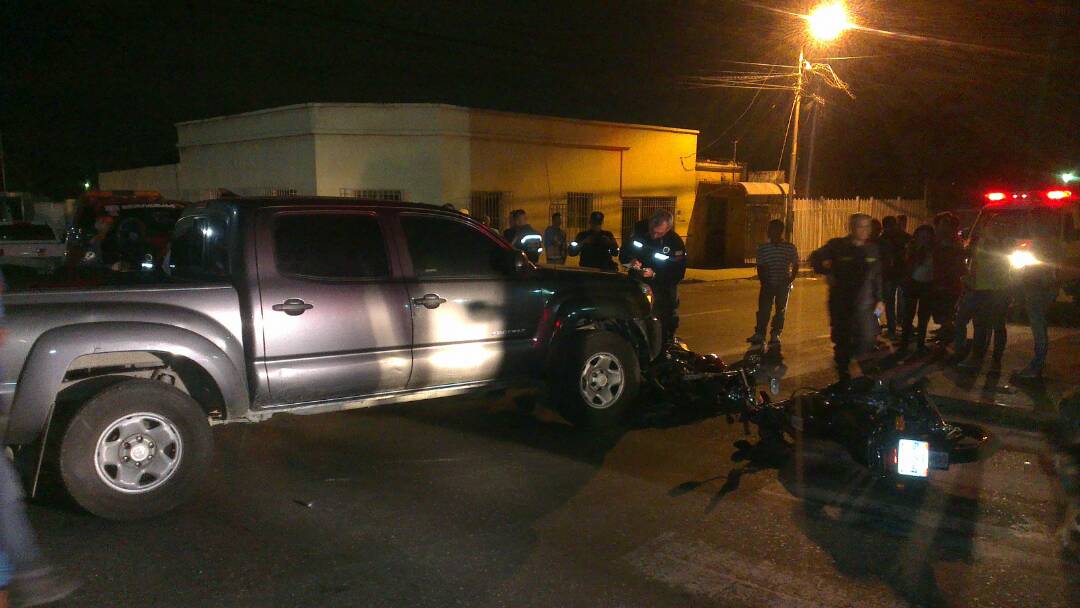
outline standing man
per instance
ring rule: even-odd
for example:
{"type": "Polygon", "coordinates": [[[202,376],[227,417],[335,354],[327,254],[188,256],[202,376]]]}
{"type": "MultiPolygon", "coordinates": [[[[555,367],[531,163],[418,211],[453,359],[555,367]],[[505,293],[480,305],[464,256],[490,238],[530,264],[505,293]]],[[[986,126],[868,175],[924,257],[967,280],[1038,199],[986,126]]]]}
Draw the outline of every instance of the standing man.
{"type": "MultiPolygon", "coordinates": [[[[907,249],[912,237],[900,228],[900,222],[896,216],[887,216],[882,220],[883,228],[882,242],[888,245],[891,255],[883,268],[883,290],[885,306],[886,326],[889,337],[895,338],[901,321],[907,318],[906,311],[902,310],[903,306],[897,304],[904,302],[900,292],[900,286],[905,278],[905,260],[907,249]]],[[[906,327],[900,327],[898,331],[903,332],[906,327]]]]}
{"type": "Polygon", "coordinates": [[[1033,338],[1034,356],[1029,365],[1014,374],[1017,379],[1030,380],[1042,378],[1049,347],[1047,312],[1056,299],[1060,288],[1055,269],[1059,263],[1060,228],[1055,221],[1043,215],[1046,219],[1031,218],[1029,231],[1031,238],[1029,247],[1038,263],[1018,269],[1019,289],[1029,321],[1033,338]]]}
{"type": "Polygon", "coordinates": [[[784,239],[785,223],[778,219],[769,221],[767,229],[768,241],[758,246],[756,257],[760,289],[758,303],[757,322],[754,334],[747,340],[753,345],[762,345],[772,315],[770,346],[780,346],[780,338],[784,325],[787,302],[799,267],[799,259],[796,247],[784,239]],[[771,314],[775,305],[775,315],[771,314]]]}
{"type": "Polygon", "coordinates": [[[954,340],[957,306],[963,287],[964,276],[966,272],[964,247],[959,235],[959,218],[951,212],[943,212],[934,217],[935,245],[933,252],[933,263],[934,275],[932,296],[935,320],[940,324],[938,337],[942,344],[949,344],[954,340]]]}
{"type": "Polygon", "coordinates": [[[673,342],[679,322],[678,313],[679,302],[678,285],[685,276],[686,266],[686,252],[684,242],[673,230],[674,218],[672,212],[662,208],[654,213],[648,223],[648,231],[644,234],[636,234],[631,237],[631,260],[629,265],[632,271],[640,271],[642,277],[651,288],[654,296],[654,313],[660,322],[663,330],[663,343],[667,345],[673,342]]]}
{"type": "Polygon", "coordinates": [[[511,226],[504,233],[504,237],[513,248],[523,252],[531,262],[537,263],[543,250],[542,241],[542,236],[528,224],[526,212],[520,208],[510,213],[511,226]]]}
{"type": "Polygon", "coordinates": [[[885,310],[882,300],[882,264],[879,246],[870,240],[872,233],[872,218],[862,213],[852,215],[849,221],[849,235],[831,240],[811,255],[811,263],[816,272],[827,276],[829,287],[828,306],[836,367],[840,381],[851,379],[850,365],[853,359],[857,362],[873,349],[880,328],[877,317],[885,310]]]}
{"type": "Polygon", "coordinates": [[[565,264],[567,252],[566,234],[562,227],[562,217],[560,213],[554,213],[551,218],[551,225],[545,229],[543,237],[543,245],[546,250],[546,258],[548,263],[559,265],[565,264]]]}
{"type": "Polygon", "coordinates": [[[612,257],[619,255],[619,249],[615,237],[611,232],[603,230],[604,214],[598,210],[590,213],[588,230],[578,233],[569,246],[569,256],[580,256],[579,266],[607,271],[616,271],[618,266],[612,257]]]}

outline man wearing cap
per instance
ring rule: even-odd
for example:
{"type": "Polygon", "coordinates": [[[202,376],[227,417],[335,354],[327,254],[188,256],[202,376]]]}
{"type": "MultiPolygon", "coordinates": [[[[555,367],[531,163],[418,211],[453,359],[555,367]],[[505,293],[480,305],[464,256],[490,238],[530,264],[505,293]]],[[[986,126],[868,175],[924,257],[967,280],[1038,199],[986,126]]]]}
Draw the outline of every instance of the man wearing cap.
{"type": "Polygon", "coordinates": [[[570,256],[580,256],[579,266],[587,268],[592,268],[607,271],[615,271],[618,267],[612,258],[618,254],[619,249],[615,237],[611,232],[603,230],[604,214],[598,211],[590,213],[589,224],[589,229],[578,233],[575,238],[570,244],[568,252],[570,256]]]}

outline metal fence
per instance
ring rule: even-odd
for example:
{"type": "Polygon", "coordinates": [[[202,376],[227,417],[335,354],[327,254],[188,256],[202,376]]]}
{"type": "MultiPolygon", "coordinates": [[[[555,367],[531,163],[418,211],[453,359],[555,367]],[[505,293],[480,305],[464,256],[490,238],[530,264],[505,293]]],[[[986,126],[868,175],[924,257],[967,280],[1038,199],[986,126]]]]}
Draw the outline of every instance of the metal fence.
{"type": "Polygon", "coordinates": [[[621,238],[624,242],[631,235],[634,226],[637,222],[651,217],[653,213],[661,209],[666,209],[674,215],[676,207],[676,197],[630,197],[622,199],[622,207],[621,238]]]}
{"type": "MultiPolygon", "coordinates": [[[[794,199],[792,240],[804,260],[814,251],[830,239],[847,234],[849,217],[856,213],[866,213],[879,220],[887,216],[907,215],[908,219],[907,231],[912,232],[918,225],[931,222],[932,216],[924,199],[899,199],[854,198],[850,199],[794,199]]],[[[783,204],[781,200],[768,203],[747,203],[747,238],[745,252],[745,263],[756,264],[756,246],[765,240],[767,222],[773,219],[781,219],[783,214],[783,204]]]]}

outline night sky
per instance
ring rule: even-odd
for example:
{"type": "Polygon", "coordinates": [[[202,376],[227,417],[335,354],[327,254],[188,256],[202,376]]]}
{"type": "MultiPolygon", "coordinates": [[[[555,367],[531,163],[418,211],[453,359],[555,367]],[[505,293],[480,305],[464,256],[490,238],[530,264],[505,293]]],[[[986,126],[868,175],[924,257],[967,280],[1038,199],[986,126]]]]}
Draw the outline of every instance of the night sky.
{"type": "MultiPolygon", "coordinates": [[[[794,65],[802,22],[768,7],[794,11],[801,3],[781,1],[533,2],[307,2],[300,0],[257,2],[24,2],[5,0],[0,3],[0,122],[6,154],[9,189],[70,196],[99,171],[176,161],[174,122],[302,102],[439,102],[509,111],[699,128],[701,157],[731,158],[733,140],[739,139],[738,157],[759,170],[776,170],[791,106],[791,92],[697,87],[695,79],[737,71],[785,70],[736,62],[794,65]]],[[[1080,168],[1080,6],[1076,0],[875,0],[848,4],[858,24],[904,36],[854,30],[829,47],[811,49],[811,58],[856,57],[828,61],[850,87],[856,99],[822,88],[814,148],[812,195],[921,196],[926,186],[939,205],[994,184],[1047,182],[1056,171],[1080,168]]],[[[809,158],[812,106],[804,116],[802,159],[809,158]]]]}

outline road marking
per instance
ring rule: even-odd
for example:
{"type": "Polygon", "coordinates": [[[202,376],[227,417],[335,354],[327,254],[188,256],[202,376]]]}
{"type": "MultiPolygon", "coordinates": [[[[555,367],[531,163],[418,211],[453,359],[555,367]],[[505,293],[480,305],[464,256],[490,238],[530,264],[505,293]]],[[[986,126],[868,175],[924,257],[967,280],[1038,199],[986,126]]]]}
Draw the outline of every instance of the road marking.
{"type": "Polygon", "coordinates": [[[731,309],[714,309],[716,310],[711,310],[695,312],[691,313],[679,313],[680,318],[696,316],[726,312],[731,312],[731,309]]]}

